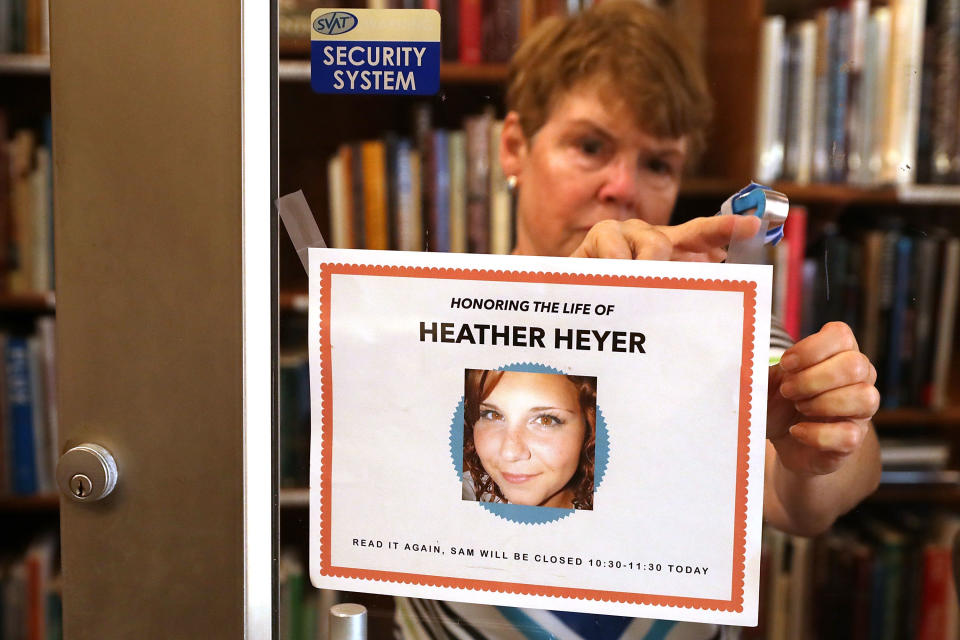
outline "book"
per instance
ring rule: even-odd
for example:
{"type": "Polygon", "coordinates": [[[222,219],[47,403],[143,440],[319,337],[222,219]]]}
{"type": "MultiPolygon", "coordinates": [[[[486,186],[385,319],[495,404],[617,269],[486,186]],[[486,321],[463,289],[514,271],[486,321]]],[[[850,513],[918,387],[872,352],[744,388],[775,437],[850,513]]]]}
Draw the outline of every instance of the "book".
{"type": "Polygon", "coordinates": [[[330,157],[327,164],[327,180],[328,192],[330,231],[329,245],[335,248],[351,248],[352,223],[347,207],[349,200],[343,155],[338,153],[330,157]]]}
{"type": "Polygon", "coordinates": [[[845,165],[842,172],[844,178],[861,175],[866,156],[864,138],[869,138],[868,130],[872,122],[866,107],[871,102],[866,93],[868,89],[865,80],[865,74],[870,0],[852,0],[849,7],[849,25],[846,104],[846,149],[845,165]]]}
{"type": "Polygon", "coordinates": [[[511,195],[500,162],[499,145],[503,127],[503,121],[494,121],[490,127],[490,176],[489,183],[490,187],[489,202],[490,236],[490,252],[496,254],[509,254],[512,249],[513,224],[511,212],[511,195]]]}
{"type": "Polygon", "coordinates": [[[441,0],[440,6],[441,18],[441,36],[442,58],[445,61],[458,61],[460,56],[459,41],[459,30],[460,26],[459,11],[460,0],[441,0]]]}
{"type": "Polygon", "coordinates": [[[912,406],[924,406],[928,405],[927,390],[931,379],[933,338],[935,315],[936,294],[935,287],[937,279],[939,251],[942,240],[933,235],[922,234],[913,240],[915,245],[911,301],[911,307],[913,312],[912,357],[912,363],[908,370],[905,382],[904,396],[906,403],[912,406]]]}
{"type": "Polygon", "coordinates": [[[475,253],[489,253],[490,247],[488,208],[489,204],[490,156],[490,130],[493,116],[488,112],[465,118],[467,171],[467,211],[469,250],[475,253]]]}
{"type": "Polygon", "coordinates": [[[461,130],[449,132],[450,200],[450,251],[464,253],[468,249],[466,170],[467,165],[466,152],[466,141],[465,132],[461,130]]]}
{"type": "MultiPolygon", "coordinates": [[[[11,151],[9,141],[9,130],[8,117],[5,110],[0,109],[0,291],[6,289],[6,273],[13,267],[10,252],[13,240],[12,183],[11,151]]],[[[0,6],[5,3],[0,0],[0,6]]]]}
{"type": "Polygon", "coordinates": [[[850,50],[851,38],[851,12],[842,9],[835,14],[835,26],[829,35],[834,39],[831,43],[828,74],[829,90],[829,106],[827,112],[827,142],[828,156],[827,179],[832,182],[845,182],[847,173],[847,123],[849,73],[851,62],[850,50]]]}
{"type": "Polygon", "coordinates": [[[483,58],[485,62],[503,64],[509,62],[517,43],[521,11],[518,0],[492,0],[485,3],[482,20],[483,32],[483,58]]]}
{"type": "Polygon", "coordinates": [[[784,308],[782,319],[784,327],[794,340],[799,340],[801,336],[803,287],[803,264],[806,251],[806,239],[807,211],[805,207],[795,205],[790,207],[787,219],[784,226],[784,240],[781,242],[786,243],[787,263],[784,308]]]}
{"type": "Polygon", "coordinates": [[[31,176],[33,169],[33,159],[36,146],[35,134],[27,129],[20,129],[15,132],[9,145],[11,174],[11,217],[10,270],[8,276],[8,290],[13,293],[26,293],[30,291],[33,278],[31,274],[32,262],[28,257],[28,252],[33,243],[31,237],[34,227],[31,216],[32,202],[32,193],[31,176]]]}
{"type": "Polygon", "coordinates": [[[952,354],[958,296],[958,285],[960,285],[960,238],[953,237],[945,241],[943,251],[942,274],[939,296],[939,309],[937,314],[933,366],[930,399],[930,408],[937,410],[946,407],[950,359],[952,354]]]}
{"type": "Polygon", "coordinates": [[[931,177],[934,183],[948,183],[960,181],[960,0],[941,0],[936,14],[935,25],[935,69],[933,105],[931,177]]]}
{"type": "Polygon", "coordinates": [[[420,189],[419,152],[414,149],[409,139],[401,138],[398,142],[396,147],[397,159],[396,185],[397,195],[397,249],[409,251],[419,251],[423,249],[422,236],[421,198],[420,189]]]}
{"type": "Polygon", "coordinates": [[[901,379],[904,369],[904,358],[905,330],[912,261],[913,239],[902,234],[897,240],[895,247],[895,266],[890,313],[885,381],[882,391],[882,406],[887,409],[893,409],[901,406],[901,379]]]}
{"type": "Polygon", "coordinates": [[[817,33],[816,38],[817,49],[816,53],[815,76],[814,129],[811,176],[814,181],[823,182],[829,179],[830,151],[829,113],[833,98],[831,94],[831,59],[834,54],[832,48],[836,43],[837,18],[838,10],[832,7],[818,10],[816,14],[817,33]]]}
{"type": "Polygon", "coordinates": [[[12,469],[12,486],[14,493],[22,495],[30,495],[37,492],[36,448],[33,416],[34,408],[34,400],[31,387],[30,360],[28,343],[26,337],[11,335],[6,340],[4,356],[6,380],[6,403],[9,416],[10,440],[10,458],[12,469]]]}
{"type": "Polygon", "coordinates": [[[888,87],[889,114],[887,126],[888,137],[886,142],[885,157],[882,179],[897,184],[912,184],[915,178],[917,133],[920,114],[921,74],[917,72],[923,68],[923,47],[926,1],[922,0],[891,0],[891,23],[892,33],[888,87]]]}
{"type": "Polygon", "coordinates": [[[431,251],[450,252],[450,169],[448,132],[443,129],[434,129],[432,138],[434,163],[432,181],[430,219],[431,251]]]}
{"type": "Polygon", "coordinates": [[[878,7],[871,12],[868,28],[868,51],[864,82],[867,89],[867,102],[871,107],[867,116],[871,119],[864,142],[868,156],[864,173],[854,176],[857,182],[863,184],[881,183],[883,175],[890,117],[889,90],[889,76],[892,30],[890,9],[886,7],[878,7]]]}
{"type": "Polygon", "coordinates": [[[388,210],[386,180],[386,152],[384,142],[379,139],[362,142],[361,149],[363,174],[362,179],[364,210],[364,248],[384,250],[389,249],[388,210]]]}
{"type": "Polygon", "coordinates": [[[47,413],[48,405],[46,399],[46,377],[43,367],[44,361],[42,351],[43,347],[37,335],[32,335],[27,340],[29,364],[30,387],[32,394],[32,424],[35,460],[34,465],[36,477],[36,493],[48,493],[54,491],[53,473],[55,468],[50,466],[50,450],[54,447],[50,441],[49,423],[47,413]]]}
{"type": "Polygon", "coordinates": [[[352,207],[351,218],[353,225],[353,239],[354,247],[359,249],[368,248],[366,234],[366,212],[364,180],[365,176],[362,149],[362,143],[351,143],[349,150],[350,169],[351,203],[352,207]]]}
{"type": "Polygon", "coordinates": [[[480,64],[483,60],[483,5],[481,0],[460,0],[459,7],[459,61],[464,64],[480,64]]]}
{"type": "Polygon", "coordinates": [[[761,46],[760,69],[757,88],[759,104],[756,131],[755,153],[756,163],[754,174],[757,181],[768,184],[779,178],[783,168],[784,142],[781,136],[781,100],[785,47],[784,43],[785,21],[784,16],[769,16],[764,18],[761,29],[761,46]]]}
{"type": "Polygon", "coordinates": [[[812,20],[804,20],[792,27],[789,36],[789,53],[791,60],[790,86],[788,97],[790,104],[788,111],[787,144],[785,152],[784,169],[785,177],[799,184],[810,183],[814,127],[816,46],[817,30],[816,23],[812,20]]]}

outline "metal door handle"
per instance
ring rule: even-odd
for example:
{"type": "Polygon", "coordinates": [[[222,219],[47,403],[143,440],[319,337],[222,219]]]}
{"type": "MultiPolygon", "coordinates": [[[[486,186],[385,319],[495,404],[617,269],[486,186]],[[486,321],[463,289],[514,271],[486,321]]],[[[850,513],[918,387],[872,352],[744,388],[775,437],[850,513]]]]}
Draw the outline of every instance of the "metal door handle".
{"type": "Polygon", "coordinates": [[[117,484],[118,470],[115,459],[108,450],[98,444],[86,443],[71,448],[61,455],[57,465],[56,475],[58,487],[67,497],[80,502],[91,502],[101,500],[111,493],[117,484]]]}

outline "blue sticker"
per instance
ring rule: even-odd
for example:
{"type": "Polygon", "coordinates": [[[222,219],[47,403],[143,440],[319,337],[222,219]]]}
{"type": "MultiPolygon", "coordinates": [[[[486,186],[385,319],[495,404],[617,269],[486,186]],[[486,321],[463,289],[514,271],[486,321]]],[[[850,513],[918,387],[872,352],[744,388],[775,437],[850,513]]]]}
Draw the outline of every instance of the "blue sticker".
{"type": "MultiPolygon", "coordinates": [[[[477,502],[481,507],[497,516],[510,521],[525,524],[543,524],[557,521],[574,513],[576,509],[572,509],[488,502],[477,502]]],[[[604,417],[598,404],[596,411],[594,493],[599,488],[604,476],[609,457],[609,438],[604,417]]],[[[463,436],[465,399],[461,396],[452,418],[450,428],[450,450],[454,469],[458,479],[463,480],[463,436]]],[[[565,374],[562,370],[536,363],[516,363],[499,368],[503,371],[510,371],[536,373],[565,374]]]]}
{"type": "Polygon", "coordinates": [[[438,93],[441,58],[440,15],[432,10],[317,9],[313,12],[311,22],[311,87],[315,92],[327,94],[369,94],[432,95],[438,93]]]}

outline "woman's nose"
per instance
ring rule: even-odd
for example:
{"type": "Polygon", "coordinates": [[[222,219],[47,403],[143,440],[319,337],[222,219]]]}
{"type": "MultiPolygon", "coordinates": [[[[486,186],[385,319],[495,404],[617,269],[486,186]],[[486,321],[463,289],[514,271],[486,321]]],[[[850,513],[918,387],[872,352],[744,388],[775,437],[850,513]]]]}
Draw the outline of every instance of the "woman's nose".
{"type": "Polygon", "coordinates": [[[530,453],[523,430],[515,427],[511,427],[506,430],[503,441],[501,443],[501,456],[505,461],[513,462],[525,460],[530,457],[530,453]]]}
{"type": "Polygon", "coordinates": [[[599,193],[599,197],[604,204],[616,206],[622,210],[624,219],[634,217],[638,199],[640,175],[635,162],[626,157],[619,157],[608,165],[607,172],[599,193]]]}

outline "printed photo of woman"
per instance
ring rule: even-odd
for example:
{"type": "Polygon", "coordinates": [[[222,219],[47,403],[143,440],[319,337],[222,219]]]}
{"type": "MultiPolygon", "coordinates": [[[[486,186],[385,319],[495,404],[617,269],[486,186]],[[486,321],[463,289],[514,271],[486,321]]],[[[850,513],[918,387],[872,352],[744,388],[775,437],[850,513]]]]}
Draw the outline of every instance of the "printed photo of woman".
{"type": "Polygon", "coordinates": [[[467,369],[465,375],[464,438],[463,463],[463,499],[514,504],[589,510],[593,509],[596,427],[596,377],[543,373],[467,369]]]}

